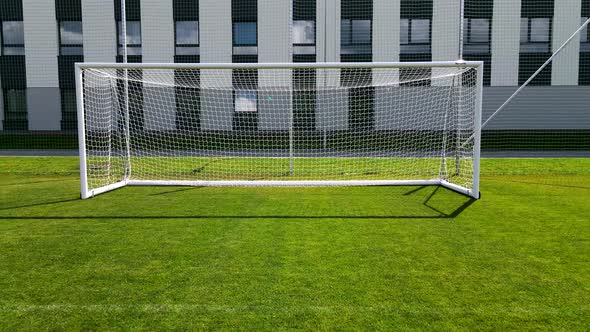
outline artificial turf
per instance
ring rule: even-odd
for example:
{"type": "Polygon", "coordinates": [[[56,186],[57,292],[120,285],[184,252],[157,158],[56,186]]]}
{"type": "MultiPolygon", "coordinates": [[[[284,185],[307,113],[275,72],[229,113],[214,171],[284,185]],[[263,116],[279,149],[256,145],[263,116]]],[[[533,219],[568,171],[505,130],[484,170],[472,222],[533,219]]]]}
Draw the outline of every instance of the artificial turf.
{"type": "Polygon", "coordinates": [[[174,329],[278,330],[283,329],[331,330],[586,330],[590,324],[590,164],[587,159],[488,159],[483,161],[482,200],[475,201],[442,188],[428,187],[289,188],[231,188],[141,187],[125,188],[84,201],[80,200],[76,158],[0,158],[0,330],[151,330],[174,329]]]}

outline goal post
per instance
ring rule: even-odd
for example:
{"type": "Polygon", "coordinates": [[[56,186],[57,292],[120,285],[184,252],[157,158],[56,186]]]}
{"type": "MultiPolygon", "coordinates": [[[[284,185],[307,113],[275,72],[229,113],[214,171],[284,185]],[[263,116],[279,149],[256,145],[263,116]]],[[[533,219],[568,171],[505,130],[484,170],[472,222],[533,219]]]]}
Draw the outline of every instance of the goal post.
{"type": "Polygon", "coordinates": [[[186,64],[162,63],[76,63],[81,186],[81,198],[87,198],[128,185],[181,186],[310,186],[438,185],[479,199],[479,182],[483,62],[458,61],[454,62],[304,63],[205,63],[186,64]]]}

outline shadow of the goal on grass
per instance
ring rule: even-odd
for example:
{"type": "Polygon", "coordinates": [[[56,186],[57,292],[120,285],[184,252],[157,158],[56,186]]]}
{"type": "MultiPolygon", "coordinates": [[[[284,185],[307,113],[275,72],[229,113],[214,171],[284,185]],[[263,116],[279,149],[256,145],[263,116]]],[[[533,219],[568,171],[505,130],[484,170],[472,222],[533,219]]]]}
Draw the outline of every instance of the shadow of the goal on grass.
{"type": "Polygon", "coordinates": [[[87,200],[82,200],[72,197],[50,200],[40,197],[33,201],[11,204],[0,209],[0,220],[21,219],[112,219],[116,220],[151,219],[194,219],[198,220],[215,219],[397,219],[450,219],[458,217],[473,204],[476,200],[440,187],[385,187],[353,188],[348,190],[341,188],[328,188],[314,190],[264,189],[249,188],[231,189],[207,189],[202,187],[180,188],[125,188],[87,200]]]}

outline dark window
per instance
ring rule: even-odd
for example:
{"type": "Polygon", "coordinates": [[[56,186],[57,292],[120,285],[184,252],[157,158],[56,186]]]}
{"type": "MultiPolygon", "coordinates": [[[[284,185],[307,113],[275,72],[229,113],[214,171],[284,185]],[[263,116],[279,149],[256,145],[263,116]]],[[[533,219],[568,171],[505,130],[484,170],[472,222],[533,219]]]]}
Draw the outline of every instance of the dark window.
{"type": "Polygon", "coordinates": [[[61,89],[61,99],[62,119],[61,124],[62,130],[75,130],[77,127],[77,108],[76,91],[72,89],[61,89]]]}
{"type": "Polygon", "coordinates": [[[176,55],[199,55],[199,21],[177,21],[175,25],[176,51],[176,55]]]}
{"type": "Polygon", "coordinates": [[[486,53],[490,53],[491,27],[490,19],[486,18],[466,18],[464,21],[464,52],[468,54],[486,53]]]}
{"type": "Polygon", "coordinates": [[[590,52],[582,52],[581,54],[580,52],[579,73],[579,84],[582,85],[590,85],[590,52]]]}
{"type": "MultiPolygon", "coordinates": [[[[590,37],[588,31],[588,25],[580,34],[581,43],[580,48],[579,73],[579,85],[590,85],[590,37]]],[[[590,11],[590,1],[582,3],[588,7],[583,9],[583,15],[587,15],[590,11]]],[[[588,17],[582,17],[582,24],[585,23],[588,17]]]]}
{"type": "Polygon", "coordinates": [[[315,22],[311,20],[299,20],[293,22],[293,33],[294,55],[301,55],[316,54],[316,37],[315,22]]]}
{"type": "Polygon", "coordinates": [[[186,131],[198,131],[200,127],[201,101],[200,94],[200,71],[178,69],[175,70],[176,94],[176,123],[178,129],[186,131]]]}
{"type": "Polygon", "coordinates": [[[293,74],[293,126],[296,131],[310,131],[315,129],[316,92],[316,71],[312,69],[294,69],[293,74]]]}
{"type": "Polygon", "coordinates": [[[414,54],[431,53],[431,19],[401,19],[400,34],[401,53],[410,54],[414,54]]]}
{"type": "MultiPolygon", "coordinates": [[[[142,55],[141,38],[141,21],[127,21],[126,27],[127,43],[127,49],[128,55],[142,55]]],[[[124,41],[121,21],[119,21],[117,25],[118,33],[117,31],[118,39],[118,54],[123,56],[123,43],[124,41]]]]}
{"type": "Polygon", "coordinates": [[[551,30],[551,18],[521,18],[521,45],[520,49],[521,53],[545,53],[550,52],[551,30]]]}
{"type": "Polygon", "coordinates": [[[3,89],[4,105],[4,130],[27,130],[28,125],[27,120],[26,93],[26,89],[3,89]]]}
{"type": "MultiPolygon", "coordinates": [[[[581,32],[580,34],[581,44],[581,51],[584,52],[590,52],[590,37],[588,33],[589,29],[587,25],[581,32]]],[[[582,17],[582,21],[581,19],[582,24],[586,22],[588,19],[588,17],[582,17]]]]}
{"type": "Polygon", "coordinates": [[[234,100],[234,109],[233,126],[234,130],[243,131],[255,131],[258,127],[258,98],[257,94],[258,80],[258,72],[255,70],[233,70],[232,77],[232,82],[234,90],[233,96],[234,100]]]}
{"type": "Polygon", "coordinates": [[[83,55],[83,40],[82,21],[63,21],[59,22],[60,50],[60,55],[83,55]]]}
{"type": "Polygon", "coordinates": [[[257,46],[257,22],[233,22],[233,55],[255,55],[258,53],[257,46]]]}
{"type": "MultiPolygon", "coordinates": [[[[521,85],[529,79],[543,64],[550,57],[551,53],[521,53],[519,59],[519,84],[521,85]]],[[[551,85],[552,77],[552,63],[550,63],[534,78],[530,83],[530,85],[551,85]]]]}
{"type": "MultiPolygon", "coordinates": [[[[317,43],[316,38],[316,0],[293,0],[293,36],[294,52],[293,62],[316,62],[317,43]]],[[[310,69],[294,69],[292,74],[293,88],[292,106],[293,108],[293,129],[296,131],[315,131],[316,89],[316,70],[310,69]]],[[[295,134],[295,141],[298,147],[305,148],[314,148],[306,144],[313,144],[318,141],[308,139],[310,134],[303,134],[304,139],[298,139],[295,134]]]]}
{"type": "Polygon", "coordinates": [[[3,21],[2,24],[2,55],[25,55],[24,42],[24,26],[22,21],[3,21]]]}
{"type": "MultiPolygon", "coordinates": [[[[134,21],[141,21],[141,0],[125,0],[126,18],[127,22],[134,21]]],[[[122,21],[121,14],[121,0],[115,0],[114,3],[115,21],[122,21]]]]}
{"type": "Polygon", "coordinates": [[[317,5],[316,0],[292,0],[293,21],[305,20],[309,20],[316,21],[316,13],[317,5]]]}
{"type": "Polygon", "coordinates": [[[257,45],[257,22],[236,22],[233,27],[234,39],[234,46],[253,46],[257,45]]]}
{"type": "Polygon", "coordinates": [[[372,50],[372,21],[363,19],[343,19],[341,22],[341,54],[369,54],[372,50]]]}

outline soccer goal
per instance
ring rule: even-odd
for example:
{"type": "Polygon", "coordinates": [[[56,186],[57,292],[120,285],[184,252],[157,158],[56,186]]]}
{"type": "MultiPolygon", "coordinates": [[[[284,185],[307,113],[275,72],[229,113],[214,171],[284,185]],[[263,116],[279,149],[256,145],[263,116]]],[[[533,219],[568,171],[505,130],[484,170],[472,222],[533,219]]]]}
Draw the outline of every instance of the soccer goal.
{"type": "Polygon", "coordinates": [[[483,62],[461,62],[398,63],[346,63],[150,64],[78,63],[76,67],[81,183],[81,198],[87,198],[128,185],[209,186],[314,186],[439,185],[475,198],[479,197],[480,136],[483,62]]]}

